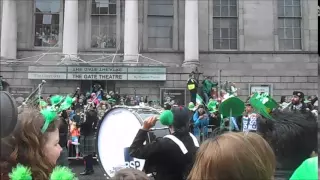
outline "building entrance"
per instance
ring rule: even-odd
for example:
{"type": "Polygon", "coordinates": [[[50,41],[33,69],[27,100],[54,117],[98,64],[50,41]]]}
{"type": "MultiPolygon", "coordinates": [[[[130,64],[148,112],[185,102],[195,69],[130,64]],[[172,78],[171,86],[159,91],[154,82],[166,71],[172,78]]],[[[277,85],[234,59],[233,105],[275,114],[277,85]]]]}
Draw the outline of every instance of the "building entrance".
{"type": "Polygon", "coordinates": [[[104,92],[108,92],[107,93],[111,91],[115,92],[115,81],[108,81],[92,80],[94,81],[88,80],[84,80],[82,81],[81,82],[81,92],[83,93],[92,92],[96,92],[102,88],[104,92]]]}

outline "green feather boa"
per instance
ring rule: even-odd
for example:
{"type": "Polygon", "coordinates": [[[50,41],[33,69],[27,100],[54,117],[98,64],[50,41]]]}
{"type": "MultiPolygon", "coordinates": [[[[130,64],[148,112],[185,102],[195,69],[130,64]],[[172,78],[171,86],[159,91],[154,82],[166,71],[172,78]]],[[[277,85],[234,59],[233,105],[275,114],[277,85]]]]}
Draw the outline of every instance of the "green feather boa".
{"type": "MultiPolygon", "coordinates": [[[[66,167],[57,166],[53,171],[50,176],[50,179],[48,180],[77,180],[77,179],[71,169],[70,169],[66,167]]],[[[20,164],[18,164],[16,168],[13,168],[12,172],[9,174],[10,180],[32,180],[32,174],[30,168],[22,165],[20,164]]]]}

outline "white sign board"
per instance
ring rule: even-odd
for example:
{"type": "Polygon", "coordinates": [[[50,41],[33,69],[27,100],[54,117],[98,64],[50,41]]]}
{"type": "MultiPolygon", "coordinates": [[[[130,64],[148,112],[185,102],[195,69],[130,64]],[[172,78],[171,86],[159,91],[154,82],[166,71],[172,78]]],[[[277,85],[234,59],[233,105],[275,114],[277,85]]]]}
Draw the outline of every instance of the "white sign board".
{"type": "Polygon", "coordinates": [[[67,79],[78,80],[127,80],[127,74],[68,74],[67,79]]]}
{"type": "Polygon", "coordinates": [[[261,93],[266,93],[270,95],[271,97],[272,95],[272,85],[270,84],[249,84],[249,95],[251,95],[251,94],[256,92],[260,94],[261,93]]]}
{"type": "Polygon", "coordinates": [[[165,81],[166,79],[166,74],[128,74],[128,80],[139,81],[165,81]]]}
{"type": "Polygon", "coordinates": [[[28,73],[28,79],[58,79],[56,80],[66,79],[66,73],[28,73]]]}

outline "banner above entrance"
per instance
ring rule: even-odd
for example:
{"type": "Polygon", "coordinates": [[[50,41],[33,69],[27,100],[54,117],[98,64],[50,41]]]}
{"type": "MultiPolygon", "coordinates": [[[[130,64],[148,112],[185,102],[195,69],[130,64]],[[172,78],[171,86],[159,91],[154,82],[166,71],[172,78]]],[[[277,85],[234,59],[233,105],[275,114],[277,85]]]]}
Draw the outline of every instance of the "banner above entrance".
{"type": "Polygon", "coordinates": [[[86,66],[88,67],[80,66],[28,66],[28,79],[44,79],[67,80],[121,80],[144,81],[166,81],[166,67],[107,67],[101,66],[103,67],[86,66]]]}

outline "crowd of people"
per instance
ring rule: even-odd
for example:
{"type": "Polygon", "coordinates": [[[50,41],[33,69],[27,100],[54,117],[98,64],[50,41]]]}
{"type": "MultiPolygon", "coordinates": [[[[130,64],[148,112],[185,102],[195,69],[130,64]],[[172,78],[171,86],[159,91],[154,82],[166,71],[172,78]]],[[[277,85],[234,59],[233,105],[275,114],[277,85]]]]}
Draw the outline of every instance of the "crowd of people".
{"type": "MultiPolygon", "coordinates": [[[[145,144],[150,130],[159,119],[155,116],[148,117],[134,139],[129,149],[131,157],[148,160],[146,169],[152,169],[157,172],[153,175],[156,180],[186,180],[210,179],[217,180],[268,179],[283,180],[288,179],[293,180],[318,179],[317,145],[317,97],[305,98],[303,92],[294,91],[292,97],[289,102],[284,98],[272,108],[268,108],[264,101],[272,102],[272,98],[266,94],[252,94],[246,102],[241,115],[225,115],[219,107],[230,98],[237,98],[236,87],[231,83],[222,87],[218,94],[211,91],[219,84],[212,83],[207,77],[202,85],[209,85],[202,90],[207,95],[202,98],[197,94],[191,94],[192,98],[188,106],[180,106],[173,104],[164,104],[163,109],[171,112],[173,120],[169,126],[170,134],[161,138],[157,138],[154,142],[145,144]],[[257,101],[264,106],[257,106],[257,101]]],[[[40,100],[36,106],[26,106],[19,113],[17,125],[11,135],[1,139],[1,155],[0,160],[1,180],[12,179],[12,171],[18,164],[27,165],[32,173],[32,179],[50,179],[50,174],[57,165],[68,166],[69,147],[74,147],[76,159],[82,157],[85,162],[85,170],[79,175],[89,175],[94,173],[93,164],[96,149],[95,139],[97,126],[107,110],[117,104],[125,104],[117,93],[110,92],[106,95],[99,89],[83,95],[79,91],[75,94],[71,105],[63,109],[61,101],[53,101],[55,95],[40,100]],[[50,119],[48,113],[43,113],[46,109],[62,109],[57,112],[58,116],[50,119]]],[[[118,171],[113,179],[150,179],[146,173],[133,169],[123,169],[118,171]]],[[[146,99],[139,101],[130,98],[129,104],[138,105],[142,101],[148,104],[146,99]]],[[[198,86],[192,86],[188,83],[188,89],[192,91],[198,86]]]]}

